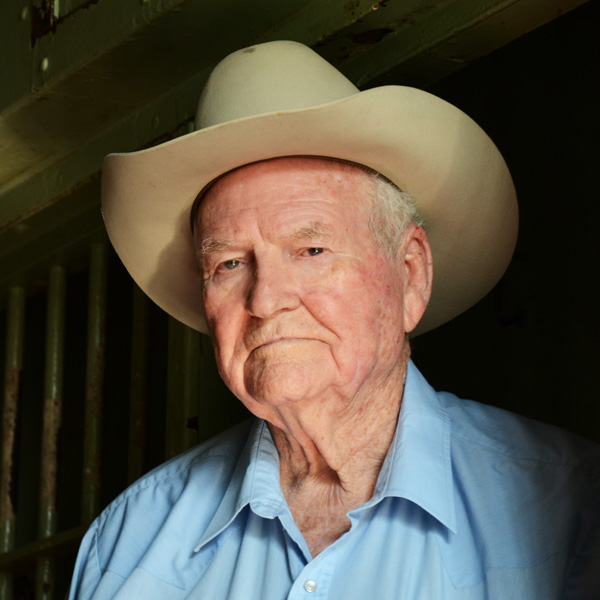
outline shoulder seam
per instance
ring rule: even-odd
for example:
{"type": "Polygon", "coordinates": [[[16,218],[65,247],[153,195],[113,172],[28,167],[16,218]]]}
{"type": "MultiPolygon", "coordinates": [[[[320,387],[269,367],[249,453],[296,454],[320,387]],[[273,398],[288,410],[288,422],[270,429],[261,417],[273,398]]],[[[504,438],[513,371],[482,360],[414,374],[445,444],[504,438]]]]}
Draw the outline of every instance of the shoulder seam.
{"type": "MultiPolygon", "coordinates": [[[[491,444],[487,444],[481,441],[473,440],[453,431],[451,436],[460,440],[465,443],[475,446],[485,448],[499,455],[521,460],[568,467],[581,467],[582,465],[581,461],[565,461],[551,460],[551,459],[528,455],[506,447],[503,449],[491,444]]],[[[593,471],[588,474],[593,477],[600,477],[600,473],[596,475],[593,471]]]]}
{"type": "Polygon", "coordinates": [[[212,454],[208,455],[195,457],[176,468],[162,472],[152,473],[152,471],[147,474],[120,493],[99,515],[96,520],[97,522],[106,520],[110,515],[132,496],[150,486],[159,482],[165,481],[183,472],[188,471],[194,466],[208,460],[213,458],[224,459],[228,458],[228,454],[212,454]]]}

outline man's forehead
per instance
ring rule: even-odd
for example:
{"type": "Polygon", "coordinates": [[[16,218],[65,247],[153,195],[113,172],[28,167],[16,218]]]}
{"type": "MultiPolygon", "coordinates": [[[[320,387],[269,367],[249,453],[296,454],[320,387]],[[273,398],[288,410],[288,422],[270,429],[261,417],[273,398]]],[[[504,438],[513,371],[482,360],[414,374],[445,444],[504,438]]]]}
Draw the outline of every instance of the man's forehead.
{"type": "Polygon", "coordinates": [[[216,195],[220,197],[223,190],[229,191],[239,189],[251,192],[255,186],[260,185],[261,176],[277,177],[277,185],[283,189],[289,184],[303,180],[314,187],[330,185],[336,186],[352,185],[354,192],[353,196],[360,196],[365,189],[365,196],[371,196],[372,187],[369,183],[372,177],[376,172],[367,167],[338,159],[323,157],[306,157],[278,157],[241,166],[221,176],[205,187],[195,200],[191,213],[192,228],[195,228],[208,200],[216,195]]]}
{"type": "Polygon", "coordinates": [[[252,185],[252,175],[270,174],[281,175],[281,183],[285,182],[287,176],[298,175],[296,176],[309,178],[322,176],[333,181],[343,182],[349,179],[356,180],[356,178],[368,178],[367,171],[357,165],[335,159],[316,157],[279,157],[267,160],[245,165],[223,175],[215,183],[205,194],[206,197],[213,191],[229,185],[244,184],[252,185]]]}

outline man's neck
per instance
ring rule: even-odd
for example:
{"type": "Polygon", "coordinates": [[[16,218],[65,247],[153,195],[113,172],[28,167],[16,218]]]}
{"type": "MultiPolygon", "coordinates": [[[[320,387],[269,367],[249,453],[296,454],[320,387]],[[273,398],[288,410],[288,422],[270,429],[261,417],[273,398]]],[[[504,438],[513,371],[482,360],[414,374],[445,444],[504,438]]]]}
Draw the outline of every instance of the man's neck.
{"type": "Polygon", "coordinates": [[[339,401],[326,399],[303,406],[294,407],[280,415],[284,427],[270,426],[280,457],[280,477],[282,490],[295,521],[305,538],[313,556],[332,543],[350,527],[347,512],[362,505],[371,498],[384,460],[394,437],[402,398],[406,366],[404,361],[392,376],[386,379],[385,384],[352,402],[347,409],[340,409],[339,401]]]}

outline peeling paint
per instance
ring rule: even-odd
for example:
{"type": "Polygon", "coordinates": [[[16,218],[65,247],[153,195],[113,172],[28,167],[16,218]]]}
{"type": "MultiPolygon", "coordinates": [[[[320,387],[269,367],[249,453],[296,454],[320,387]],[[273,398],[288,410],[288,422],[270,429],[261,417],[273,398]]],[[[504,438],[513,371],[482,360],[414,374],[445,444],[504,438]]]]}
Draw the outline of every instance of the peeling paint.
{"type": "Polygon", "coordinates": [[[35,46],[36,41],[49,33],[54,34],[61,23],[67,18],[71,16],[76,12],[83,9],[88,9],[97,4],[100,0],[89,0],[68,13],[63,15],[57,15],[55,11],[56,5],[55,0],[42,0],[41,6],[34,6],[32,12],[32,25],[31,38],[32,46],[35,46]]]}
{"type": "Polygon", "coordinates": [[[12,474],[18,407],[18,399],[21,375],[21,368],[7,368],[5,379],[5,390],[2,425],[3,438],[2,443],[2,457],[0,477],[0,523],[15,518],[14,508],[11,496],[12,489],[12,474]]]}
{"type": "Polygon", "coordinates": [[[32,21],[31,42],[33,47],[37,40],[44,35],[51,32],[55,33],[57,20],[54,11],[54,0],[42,0],[41,6],[34,6],[32,13],[32,21]]]}
{"type": "Polygon", "coordinates": [[[380,8],[386,8],[389,1],[390,0],[380,0],[380,1],[373,5],[372,10],[377,10],[380,8]]]}

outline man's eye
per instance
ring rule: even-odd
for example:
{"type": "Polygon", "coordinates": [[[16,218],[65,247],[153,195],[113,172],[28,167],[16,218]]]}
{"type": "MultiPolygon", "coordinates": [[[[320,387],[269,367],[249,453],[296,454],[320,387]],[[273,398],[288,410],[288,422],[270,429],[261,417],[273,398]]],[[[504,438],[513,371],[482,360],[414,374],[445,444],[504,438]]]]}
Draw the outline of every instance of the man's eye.
{"type": "Polygon", "coordinates": [[[315,256],[323,253],[325,249],[321,248],[308,248],[306,251],[309,256],[315,256]]]}
{"type": "Polygon", "coordinates": [[[241,264],[239,260],[231,259],[233,260],[224,261],[226,262],[222,263],[223,267],[228,270],[232,270],[236,268],[241,264]]]}

